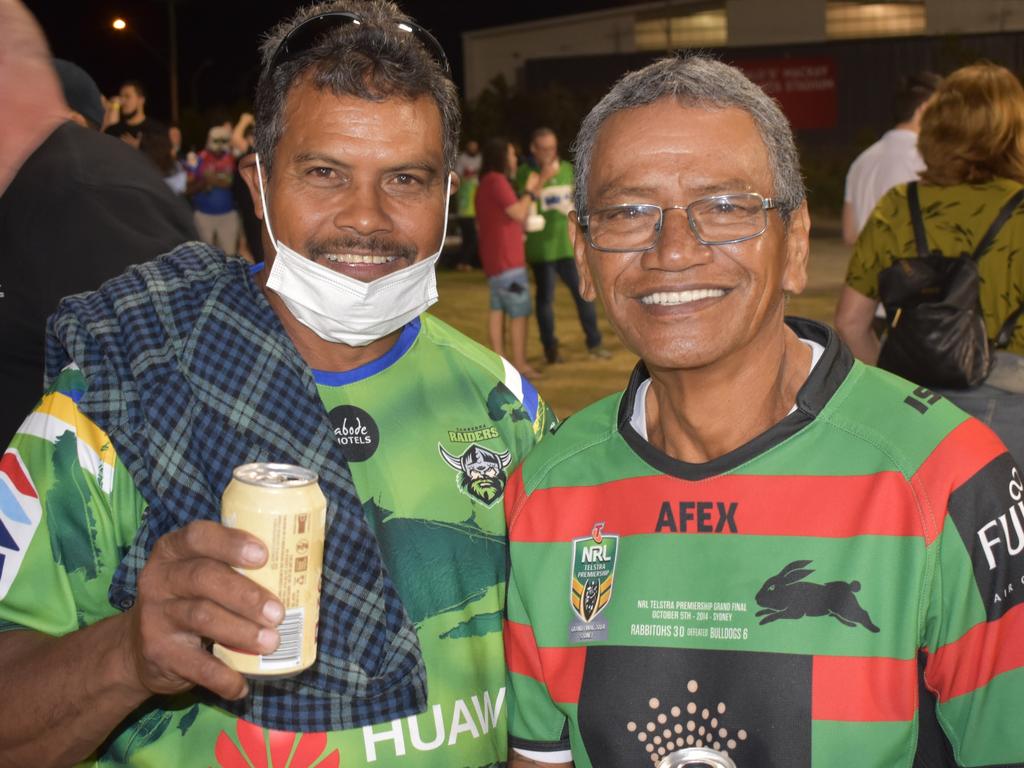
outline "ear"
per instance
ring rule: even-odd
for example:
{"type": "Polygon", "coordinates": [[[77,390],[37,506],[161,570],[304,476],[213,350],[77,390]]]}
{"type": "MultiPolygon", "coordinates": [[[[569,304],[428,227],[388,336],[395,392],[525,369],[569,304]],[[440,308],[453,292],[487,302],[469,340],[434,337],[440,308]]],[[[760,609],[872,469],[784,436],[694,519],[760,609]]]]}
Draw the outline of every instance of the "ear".
{"type": "Polygon", "coordinates": [[[799,569],[789,573],[785,576],[784,583],[787,585],[798,582],[813,573],[814,569],[799,569]]]}
{"type": "Polygon", "coordinates": [[[810,220],[806,199],[798,209],[791,213],[785,237],[785,245],[786,257],[782,279],[782,290],[794,294],[801,294],[807,283],[807,273],[809,254],[809,242],[810,220]]]}
{"type": "Polygon", "coordinates": [[[574,210],[569,213],[569,234],[579,277],[579,290],[582,297],[588,301],[594,301],[597,296],[594,282],[586,256],[587,247],[586,236],[574,210]]]}
{"type": "MultiPolygon", "coordinates": [[[[259,191],[255,159],[255,155],[249,155],[244,163],[239,163],[238,170],[246,184],[253,202],[255,210],[255,215],[262,221],[264,217],[262,202],[259,191]]],[[[264,181],[266,184],[266,177],[264,181]]]]}
{"type": "Polygon", "coordinates": [[[461,180],[459,174],[451,170],[450,174],[451,180],[451,186],[449,194],[449,197],[454,196],[457,192],[461,185],[461,180]]]}

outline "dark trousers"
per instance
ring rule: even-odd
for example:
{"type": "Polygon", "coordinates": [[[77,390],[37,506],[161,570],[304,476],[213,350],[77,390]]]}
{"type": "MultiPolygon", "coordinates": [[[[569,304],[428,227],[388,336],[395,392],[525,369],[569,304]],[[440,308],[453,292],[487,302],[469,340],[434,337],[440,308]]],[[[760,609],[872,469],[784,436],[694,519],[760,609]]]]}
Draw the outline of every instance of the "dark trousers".
{"type": "Polygon", "coordinates": [[[475,218],[469,217],[460,217],[458,220],[462,241],[462,245],[458,263],[476,267],[479,267],[477,230],[475,218]]]}
{"type": "Polygon", "coordinates": [[[593,303],[582,298],[579,291],[579,277],[574,260],[569,257],[551,262],[532,263],[531,267],[534,275],[536,286],[536,313],[542,344],[546,352],[556,352],[558,347],[558,341],[554,329],[555,324],[553,306],[557,276],[568,288],[575,302],[580,322],[585,334],[587,348],[591,349],[601,345],[602,338],[597,326],[596,312],[593,303]]]}

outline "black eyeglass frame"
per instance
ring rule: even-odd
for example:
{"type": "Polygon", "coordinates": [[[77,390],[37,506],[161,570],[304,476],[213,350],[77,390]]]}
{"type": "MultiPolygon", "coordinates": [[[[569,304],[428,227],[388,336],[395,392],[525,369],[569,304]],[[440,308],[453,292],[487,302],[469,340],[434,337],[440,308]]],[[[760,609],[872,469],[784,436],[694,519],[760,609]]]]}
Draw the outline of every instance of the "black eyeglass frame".
{"type": "Polygon", "coordinates": [[[763,235],[768,225],[767,210],[779,209],[779,201],[774,198],[766,198],[758,193],[749,192],[745,193],[731,193],[714,195],[698,199],[685,206],[678,205],[664,207],[653,204],[625,204],[606,207],[587,215],[577,217],[591,248],[602,252],[617,253],[643,252],[654,249],[660,240],[666,211],[673,210],[681,210],[686,213],[689,227],[698,242],[707,246],[741,243],[763,235]],[[708,240],[702,237],[698,230],[691,208],[699,204],[721,199],[725,199],[739,196],[760,198],[760,208],[764,214],[762,227],[755,233],[739,238],[721,240],[708,240]],[[645,247],[617,248],[602,247],[593,242],[590,226],[591,216],[609,211],[629,208],[658,209],[659,216],[654,228],[654,241],[645,247]]]}
{"type": "MultiPolygon", "coordinates": [[[[265,72],[270,73],[314,47],[317,40],[332,29],[350,25],[361,25],[364,21],[356,14],[344,11],[332,11],[309,18],[290,31],[281,41],[270,60],[265,72]]],[[[451,79],[451,67],[443,48],[435,37],[428,31],[412,20],[396,21],[396,27],[403,32],[412,34],[428,53],[441,67],[447,77],[451,79]]]]}

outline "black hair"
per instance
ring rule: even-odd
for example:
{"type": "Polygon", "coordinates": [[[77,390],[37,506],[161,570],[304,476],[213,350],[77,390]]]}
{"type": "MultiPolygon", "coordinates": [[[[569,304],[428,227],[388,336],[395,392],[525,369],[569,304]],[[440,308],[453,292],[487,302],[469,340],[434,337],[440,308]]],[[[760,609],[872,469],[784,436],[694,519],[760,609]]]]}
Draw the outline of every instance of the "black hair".
{"type": "Polygon", "coordinates": [[[132,79],[123,82],[121,88],[128,86],[134,89],[140,98],[145,99],[146,97],[146,92],[145,88],[140,81],[132,79]]]}
{"type": "Polygon", "coordinates": [[[340,0],[308,6],[269,32],[261,47],[264,69],[258,82],[255,101],[255,146],[269,174],[273,159],[273,153],[284,130],[285,108],[288,92],[303,78],[308,78],[315,88],[372,101],[381,101],[394,97],[410,99],[429,96],[437,106],[442,121],[445,169],[450,172],[456,160],[461,116],[456,88],[443,68],[414,36],[401,31],[399,24],[412,21],[393,3],[386,0],[340,0]],[[313,17],[336,11],[350,12],[359,16],[360,24],[340,25],[324,34],[313,47],[269,72],[268,67],[282,41],[297,27],[313,17]]]}
{"type": "Polygon", "coordinates": [[[896,97],[894,107],[895,123],[909,122],[918,108],[927,101],[935,92],[942,80],[939,75],[926,71],[902,78],[896,97]]]}

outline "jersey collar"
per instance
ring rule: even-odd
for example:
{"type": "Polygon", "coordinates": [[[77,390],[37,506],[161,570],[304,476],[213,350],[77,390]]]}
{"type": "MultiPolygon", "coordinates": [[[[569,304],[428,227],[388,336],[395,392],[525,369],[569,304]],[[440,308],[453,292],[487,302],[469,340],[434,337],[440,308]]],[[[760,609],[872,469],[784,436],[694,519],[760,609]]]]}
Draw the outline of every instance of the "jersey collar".
{"type": "Polygon", "coordinates": [[[632,373],[626,390],[620,400],[617,418],[618,431],[633,451],[651,466],[666,474],[690,481],[700,480],[729,472],[789,438],[811,423],[829,401],[845,379],[853,364],[853,356],[831,328],[820,323],[802,318],[788,317],[785,322],[799,337],[818,342],[824,347],[824,353],[797,394],[795,410],[773,426],[747,443],[720,457],[706,463],[687,463],[671,457],[656,448],[638,434],[630,422],[639,385],[650,376],[643,362],[638,363],[632,373]]]}

